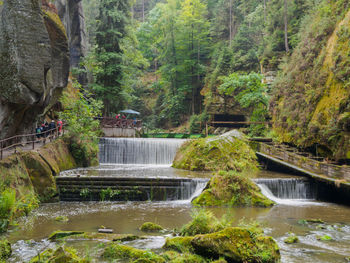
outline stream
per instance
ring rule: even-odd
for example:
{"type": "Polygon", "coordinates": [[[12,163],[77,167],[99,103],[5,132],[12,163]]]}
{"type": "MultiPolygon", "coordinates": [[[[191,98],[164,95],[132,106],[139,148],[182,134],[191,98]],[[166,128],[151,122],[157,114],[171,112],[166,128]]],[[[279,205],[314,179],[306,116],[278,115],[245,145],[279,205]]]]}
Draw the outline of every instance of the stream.
{"type": "MultiPolygon", "coordinates": [[[[271,208],[218,207],[214,208],[205,208],[211,211],[218,217],[225,215],[231,219],[234,226],[243,222],[258,221],[263,227],[265,234],[270,235],[277,241],[281,250],[282,262],[294,263],[337,262],[349,262],[345,259],[350,256],[350,207],[335,204],[316,201],[314,191],[306,179],[286,174],[267,171],[260,171],[255,177],[256,182],[262,190],[262,192],[278,204],[271,208]],[[282,241],[288,236],[288,232],[293,232],[299,237],[299,243],[286,244],[282,241]],[[304,219],[321,219],[320,223],[308,223],[304,219]],[[333,239],[329,241],[318,240],[325,235],[329,236],[333,239]]],[[[81,202],[62,202],[47,204],[43,204],[28,216],[19,220],[17,227],[12,229],[8,232],[7,237],[12,244],[13,254],[8,262],[27,262],[41,251],[47,248],[56,246],[55,242],[50,242],[47,238],[54,230],[70,230],[96,232],[102,226],[113,229],[114,233],[137,234],[148,238],[123,243],[142,249],[160,250],[170,233],[148,234],[137,229],[145,222],[150,221],[161,225],[168,230],[177,229],[191,220],[191,212],[195,209],[190,202],[193,196],[186,200],[165,201],[81,202]],[[58,222],[54,219],[58,216],[68,216],[68,222],[58,222]]],[[[132,146],[133,150],[143,155],[142,151],[148,151],[148,154],[158,154],[156,158],[142,158],[141,163],[129,164],[130,158],[118,159],[119,153],[111,153],[110,146],[100,145],[101,155],[106,154],[105,149],[109,148],[108,156],[99,157],[112,162],[102,164],[98,167],[71,170],[63,173],[59,176],[100,176],[161,178],[166,177],[177,178],[210,179],[211,173],[193,172],[178,170],[170,167],[170,162],[179,144],[174,142],[170,148],[160,138],[162,145],[159,149],[155,146],[145,147],[145,141],[137,140],[138,146],[132,146]],[[144,164],[145,160],[150,160],[151,164],[144,164]],[[144,147],[141,151],[139,147],[144,147]],[[166,154],[161,153],[166,150],[166,154]]],[[[94,241],[68,241],[67,245],[74,247],[81,253],[90,257],[93,262],[104,262],[97,256],[101,249],[99,245],[104,240],[94,241]]],[[[116,143],[119,139],[112,139],[112,144],[116,143]]],[[[123,140],[130,145],[130,140],[123,140]]],[[[153,139],[152,144],[156,143],[153,139]]]]}

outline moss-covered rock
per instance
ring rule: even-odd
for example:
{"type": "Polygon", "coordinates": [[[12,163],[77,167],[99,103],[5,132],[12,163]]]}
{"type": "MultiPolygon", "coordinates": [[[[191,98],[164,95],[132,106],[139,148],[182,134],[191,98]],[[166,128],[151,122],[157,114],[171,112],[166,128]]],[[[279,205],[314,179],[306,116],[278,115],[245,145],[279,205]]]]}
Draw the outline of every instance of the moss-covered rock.
{"type": "Polygon", "coordinates": [[[289,244],[298,243],[299,241],[298,237],[294,234],[292,233],[290,233],[288,237],[283,240],[285,242],[283,243],[289,244]]]}
{"type": "Polygon", "coordinates": [[[65,138],[64,136],[64,140],[69,146],[69,150],[76,162],[79,167],[84,167],[95,166],[99,164],[98,155],[99,150],[98,146],[98,142],[89,140],[81,141],[80,138],[66,136],[65,138]]]}
{"type": "Polygon", "coordinates": [[[163,227],[157,224],[150,222],[145,222],[140,228],[141,231],[148,232],[158,232],[164,229],[163,228],[163,227]]]}
{"type": "Polygon", "coordinates": [[[55,141],[46,145],[38,150],[38,152],[42,158],[46,161],[52,170],[55,176],[56,175],[57,175],[62,171],[78,167],[74,158],[69,150],[69,147],[64,140],[60,139],[59,139],[55,141]]]}
{"type": "Polygon", "coordinates": [[[114,234],[100,233],[94,232],[72,231],[65,231],[57,230],[59,231],[54,231],[48,238],[49,240],[54,241],[64,241],[68,239],[71,240],[97,240],[118,241],[123,242],[146,238],[130,234],[114,234]]]}
{"type": "Polygon", "coordinates": [[[20,154],[23,160],[32,183],[37,194],[40,200],[44,202],[51,200],[57,193],[55,179],[54,179],[52,171],[47,163],[37,152],[33,151],[23,152],[20,154]]]}
{"type": "Polygon", "coordinates": [[[129,261],[133,260],[138,262],[142,262],[159,263],[165,262],[164,258],[150,251],[148,251],[142,250],[127,246],[112,242],[106,246],[104,251],[102,255],[105,259],[111,260],[122,259],[128,259],[129,261]]]}
{"type": "Polygon", "coordinates": [[[256,169],[256,157],[255,153],[243,139],[239,139],[229,134],[224,134],[224,135],[208,138],[192,140],[185,142],[178,151],[173,162],[173,167],[182,169],[191,170],[209,171],[226,170],[241,171],[249,169],[256,169]]]}
{"type": "Polygon", "coordinates": [[[174,250],[182,253],[185,252],[189,252],[193,251],[193,246],[192,248],[191,242],[193,239],[193,237],[192,236],[189,236],[185,237],[181,237],[167,238],[163,248],[169,250],[174,250]]]}
{"type": "MultiPolygon", "coordinates": [[[[207,260],[202,257],[198,255],[186,252],[187,253],[181,253],[181,254],[174,251],[168,251],[164,253],[163,252],[162,257],[167,261],[165,262],[178,263],[204,263],[208,262],[207,260]]],[[[220,262],[223,263],[225,262],[220,262]]]]}
{"type": "Polygon", "coordinates": [[[216,232],[222,230],[226,227],[230,226],[231,224],[230,223],[224,215],[220,220],[214,216],[214,214],[210,211],[209,211],[202,209],[197,210],[197,209],[191,213],[192,220],[188,223],[183,226],[180,231],[180,235],[185,236],[193,236],[199,234],[204,234],[216,232]]]}
{"type": "Polygon", "coordinates": [[[277,244],[272,237],[264,236],[244,228],[234,227],[230,228],[227,228],[219,232],[208,234],[195,236],[191,242],[194,249],[195,253],[210,258],[216,258],[223,257],[230,262],[248,262],[252,263],[271,262],[280,262],[280,252],[277,244]]]}
{"type": "Polygon", "coordinates": [[[4,239],[2,240],[0,240],[0,262],[4,262],[10,257],[12,252],[11,245],[8,241],[9,240],[4,239]]]}
{"type": "Polygon", "coordinates": [[[218,206],[222,205],[241,206],[252,206],[267,207],[272,206],[274,202],[265,197],[261,192],[259,187],[251,180],[250,180],[246,174],[242,173],[220,171],[210,180],[208,189],[204,190],[197,198],[193,200],[192,204],[199,206],[218,206]]]}
{"type": "Polygon", "coordinates": [[[40,255],[35,257],[30,260],[30,263],[79,263],[90,262],[87,260],[83,259],[78,256],[76,251],[72,248],[68,247],[60,247],[55,250],[51,249],[48,249],[41,253],[40,254],[40,255]]]}
{"type": "Polygon", "coordinates": [[[47,238],[52,241],[53,241],[61,239],[66,237],[71,236],[82,234],[84,234],[84,232],[82,231],[63,231],[59,230],[54,232],[47,238]]]}

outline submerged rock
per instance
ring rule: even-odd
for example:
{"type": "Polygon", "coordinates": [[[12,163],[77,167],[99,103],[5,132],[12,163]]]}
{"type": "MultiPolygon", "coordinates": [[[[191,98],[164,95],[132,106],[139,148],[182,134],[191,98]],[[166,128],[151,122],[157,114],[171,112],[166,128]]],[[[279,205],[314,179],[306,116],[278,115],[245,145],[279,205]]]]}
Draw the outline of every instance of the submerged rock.
{"type": "Polygon", "coordinates": [[[70,236],[78,235],[80,234],[84,234],[84,232],[82,231],[63,231],[59,230],[54,232],[47,238],[52,241],[53,241],[64,238],[70,236]]]}
{"type": "Polygon", "coordinates": [[[209,171],[226,170],[241,171],[249,169],[256,169],[257,162],[255,153],[244,140],[236,137],[231,133],[230,133],[215,137],[192,140],[184,143],[177,152],[173,163],[173,167],[183,169],[190,170],[209,171]]]}
{"type": "Polygon", "coordinates": [[[280,262],[280,252],[277,244],[272,237],[262,236],[247,229],[236,227],[230,227],[232,228],[227,228],[219,232],[208,234],[195,236],[191,242],[194,249],[195,253],[205,257],[214,258],[224,257],[229,262],[244,262],[257,263],[280,262]]]}
{"type": "Polygon", "coordinates": [[[285,242],[283,243],[289,244],[298,243],[299,241],[298,237],[294,234],[292,233],[290,233],[288,237],[283,240],[285,242]]]}
{"type": "Polygon", "coordinates": [[[157,224],[150,222],[145,222],[140,228],[141,231],[150,232],[158,232],[164,229],[163,228],[163,227],[157,224]]]}
{"type": "Polygon", "coordinates": [[[98,240],[115,241],[119,241],[123,242],[126,241],[130,241],[138,239],[142,239],[142,237],[130,234],[116,234],[91,232],[75,231],[61,231],[60,230],[53,232],[48,238],[49,240],[54,241],[69,239],[72,240],[76,239],[77,240],[98,240]]]}
{"type": "Polygon", "coordinates": [[[193,205],[204,206],[217,206],[221,205],[242,206],[252,206],[267,207],[271,206],[275,203],[264,196],[261,192],[259,187],[249,178],[244,173],[240,173],[228,172],[220,171],[210,180],[208,189],[204,190],[197,198],[192,201],[193,205]]]}

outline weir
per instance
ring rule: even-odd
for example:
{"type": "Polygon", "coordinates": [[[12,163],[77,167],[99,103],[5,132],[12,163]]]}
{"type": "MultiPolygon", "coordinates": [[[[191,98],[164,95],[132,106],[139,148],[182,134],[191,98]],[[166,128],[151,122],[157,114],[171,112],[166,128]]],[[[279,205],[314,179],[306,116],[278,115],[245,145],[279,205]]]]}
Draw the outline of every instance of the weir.
{"type": "Polygon", "coordinates": [[[163,167],[167,167],[169,170],[178,148],[186,140],[172,139],[119,138],[102,138],[99,145],[100,151],[100,162],[104,167],[109,166],[108,177],[106,173],[101,173],[101,166],[96,168],[94,173],[93,168],[85,169],[78,169],[65,172],[55,179],[59,192],[61,201],[144,201],[148,200],[153,201],[162,201],[185,200],[191,201],[195,196],[199,195],[206,186],[208,179],[196,179],[178,177],[174,177],[160,174],[170,172],[163,167]],[[143,165],[141,171],[146,170],[148,171],[140,173],[138,169],[139,165],[143,165]]]}
{"type": "Polygon", "coordinates": [[[177,150],[185,140],[179,139],[161,139],[139,138],[102,138],[99,145],[100,155],[99,154],[100,163],[125,164],[166,164],[171,165],[177,150]]]}
{"type": "Polygon", "coordinates": [[[310,181],[305,178],[283,178],[267,179],[258,179],[254,180],[261,190],[262,194],[278,204],[291,205],[302,205],[319,204],[318,202],[314,202],[318,199],[318,194],[317,185],[312,184],[310,181]]]}

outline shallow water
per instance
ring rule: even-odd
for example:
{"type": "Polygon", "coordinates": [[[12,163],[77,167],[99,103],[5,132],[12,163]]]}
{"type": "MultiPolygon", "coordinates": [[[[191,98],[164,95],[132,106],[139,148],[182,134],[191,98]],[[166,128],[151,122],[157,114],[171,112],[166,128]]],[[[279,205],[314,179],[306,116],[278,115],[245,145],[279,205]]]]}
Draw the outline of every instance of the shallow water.
{"type": "MultiPolygon", "coordinates": [[[[8,236],[11,241],[15,242],[14,248],[14,255],[10,262],[24,262],[46,247],[55,246],[46,240],[49,234],[58,229],[63,230],[95,231],[102,226],[114,229],[114,233],[127,233],[141,235],[149,235],[147,239],[125,242],[130,245],[145,249],[158,249],[164,244],[165,234],[151,235],[142,232],[138,229],[143,222],[150,221],[155,222],[168,229],[179,228],[191,219],[190,215],[194,208],[189,201],[155,202],[84,202],[43,204],[28,217],[22,219],[17,229],[11,231],[8,236]],[[63,223],[54,221],[56,216],[67,216],[70,221],[63,223]],[[22,240],[34,240],[26,243],[22,240]]],[[[313,262],[346,262],[345,258],[350,256],[350,208],[334,204],[311,201],[302,205],[298,203],[279,204],[271,208],[207,208],[219,217],[226,214],[232,219],[233,225],[237,225],[242,219],[259,221],[263,226],[266,234],[270,235],[276,239],[281,249],[282,262],[313,262]],[[282,241],[288,236],[288,232],[293,232],[299,237],[300,243],[287,245],[282,241]],[[326,224],[301,224],[298,220],[315,218],[323,220],[326,224]],[[320,241],[316,238],[326,234],[332,237],[333,241],[320,241]]],[[[125,166],[102,166],[97,169],[92,169],[71,171],[71,173],[85,173],[85,175],[95,175],[108,173],[112,176],[118,174],[133,176],[156,176],[197,177],[207,177],[211,174],[195,173],[178,170],[169,167],[125,166]]],[[[81,251],[97,251],[98,242],[71,242],[67,244],[76,247],[81,251]]],[[[258,175],[264,178],[281,178],[292,177],[289,175],[281,174],[263,171],[258,175]]],[[[99,258],[94,262],[102,262],[99,258]]]]}

